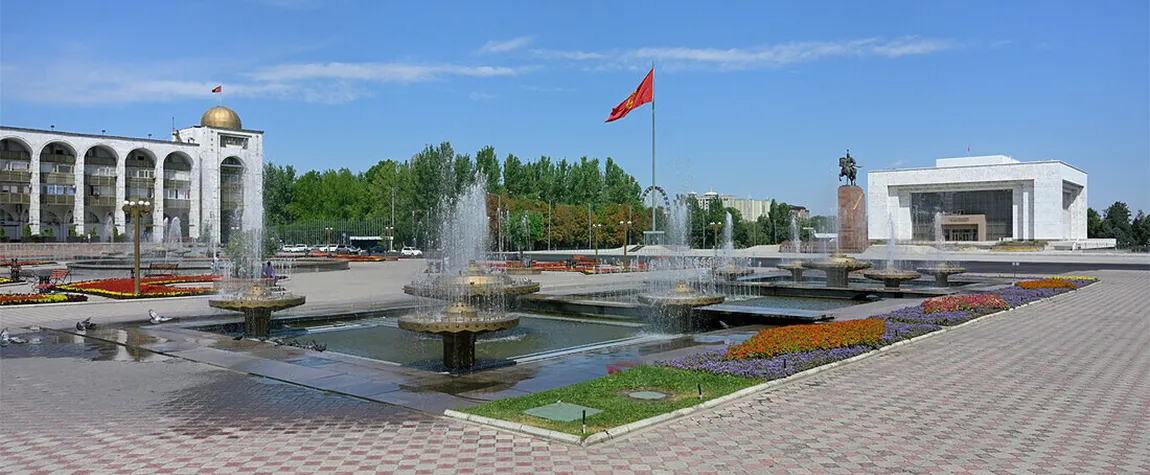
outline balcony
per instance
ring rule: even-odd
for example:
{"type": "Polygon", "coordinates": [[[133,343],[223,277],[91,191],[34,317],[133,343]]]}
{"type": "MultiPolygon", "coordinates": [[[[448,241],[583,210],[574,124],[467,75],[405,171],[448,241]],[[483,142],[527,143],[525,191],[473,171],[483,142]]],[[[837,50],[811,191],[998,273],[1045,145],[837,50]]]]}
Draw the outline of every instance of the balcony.
{"type": "Polygon", "coordinates": [[[93,175],[88,175],[86,174],[84,179],[85,181],[85,185],[98,186],[116,186],[117,179],[115,176],[93,175]]]}
{"type": "Polygon", "coordinates": [[[62,195],[42,194],[40,197],[41,206],[50,205],[59,205],[72,206],[75,201],[73,195],[62,195]]]}
{"type": "Polygon", "coordinates": [[[163,182],[163,187],[166,189],[190,189],[191,182],[186,180],[164,179],[163,182]]]}
{"type": "Polygon", "coordinates": [[[191,201],[184,199],[163,199],[163,205],[165,209],[181,208],[182,209],[191,209],[191,201]]]}
{"type": "Polygon", "coordinates": [[[0,204],[31,204],[31,195],[24,193],[12,193],[2,192],[0,195],[0,204]]]}
{"type": "Polygon", "coordinates": [[[129,177],[126,181],[126,186],[129,188],[148,188],[150,189],[154,187],[155,179],[153,178],[133,178],[129,177]]]}
{"type": "Polygon", "coordinates": [[[73,174],[57,173],[41,173],[41,183],[46,184],[74,184],[75,179],[73,174]]]}
{"type": "Polygon", "coordinates": [[[115,197],[99,196],[85,196],[85,206],[91,206],[114,207],[118,204],[115,197]]]}
{"type": "Polygon", "coordinates": [[[0,170],[0,182],[21,183],[31,183],[31,171],[5,170],[0,170]]]}
{"type": "Polygon", "coordinates": [[[29,161],[31,160],[31,155],[27,152],[11,150],[2,150],[0,153],[0,159],[20,160],[29,161]]]}

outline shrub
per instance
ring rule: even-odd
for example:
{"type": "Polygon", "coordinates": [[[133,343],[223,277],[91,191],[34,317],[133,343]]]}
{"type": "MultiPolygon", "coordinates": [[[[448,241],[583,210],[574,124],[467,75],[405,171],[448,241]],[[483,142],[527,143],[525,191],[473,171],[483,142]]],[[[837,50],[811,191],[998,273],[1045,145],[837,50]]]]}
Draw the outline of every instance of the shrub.
{"type": "Polygon", "coordinates": [[[1021,281],[1016,283],[1015,285],[1021,288],[1026,289],[1067,289],[1073,290],[1079,288],[1076,284],[1068,280],[1058,279],[1041,279],[1043,280],[1027,281],[1021,281]]]}
{"type": "Polygon", "coordinates": [[[840,348],[861,345],[877,346],[881,343],[886,323],[882,320],[871,318],[863,320],[836,322],[824,324],[799,325],[761,330],[743,343],[730,346],[723,357],[727,360],[751,358],[770,358],[777,355],[823,349],[840,348]]]}
{"type": "Polygon", "coordinates": [[[924,311],[929,313],[940,312],[949,312],[965,310],[1003,310],[1011,307],[1008,303],[996,295],[992,294],[972,294],[970,295],[957,295],[938,297],[928,299],[921,304],[924,311]]]}

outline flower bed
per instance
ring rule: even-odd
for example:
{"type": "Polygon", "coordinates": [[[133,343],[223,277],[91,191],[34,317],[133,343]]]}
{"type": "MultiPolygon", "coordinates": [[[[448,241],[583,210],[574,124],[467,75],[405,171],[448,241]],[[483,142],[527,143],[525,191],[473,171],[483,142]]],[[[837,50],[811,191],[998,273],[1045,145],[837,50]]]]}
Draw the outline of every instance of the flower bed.
{"type": "Polygon", "coordinates": [[[6,284],[15,282],[15,281],[9,278],[1,277],[0,278],[0,284],[6,284]]]}
{"type": "Polygon", "coordinates": [[[1021,281],[1014,284],[1018,287],[1025,289],[1069,289],[1071,290],[1079,288],[1073,280],[1059,279],[1041,279],[1043,280],[1029,281],[1021,281]]]}
{"type": "Polygon", "coordinates": [[[729,347],[723,357],[728,360],[754,358],[770,358],[780,354],[825,349],[841,348],[859,345],[875,345],[881,340],[884,330],[884,321],[879,319],[868,319],[809,325],[796,325],[762,330],[744,342],[729,347]]]}
{"type": "Polygon", "coordinates": [[[66,294],[0,294],[0,305],[13,305],[34,304],[53,303],[86,301],[88,297],[84,295],[66,294]]]}
{"type": "Polygon", "coordinates": [[[1093,277],[1074,275],[1070,276],[1052,276],[1047,278],[1050,279],[1067,280],[1076,281],[1095,282],[1100,279],[1093,277]]]}
{"type": "MultiPolygon", "coordinates": [[[[22,260],[18,260],[17,263],[21,266],[33,266],[55,264],[55,261],[38,261],[22,260]]],[[[11,260],[0,260],[0,267],[10,267],[11,263],[11,260]]]]}
{"type": "Polygon", "coordinates": [[[217,280],[215,276],[207,275],[203,276],[184,276],[147,278],[141,279],[140,294],[134,294],[134,279],[126,278],[93,280],[55,286],[59,290],[77,292],[120,299],[189,296],[210,294],[215,293],[215,289],[211,287],[196,287],[190,288],[172,287],[171,284],[206,282],[217,280]]]}
{"type": "Polygon", "coordinates": [[[1003,310],[1009,308],[1009,304],[996,295],[992,294],[973,294],[969,295],[953,295],[940,297],[936,297],[928,299],[921,304],[923,310],[930,313],[941,312],[950,312],[966,310],[1003,310]]]}

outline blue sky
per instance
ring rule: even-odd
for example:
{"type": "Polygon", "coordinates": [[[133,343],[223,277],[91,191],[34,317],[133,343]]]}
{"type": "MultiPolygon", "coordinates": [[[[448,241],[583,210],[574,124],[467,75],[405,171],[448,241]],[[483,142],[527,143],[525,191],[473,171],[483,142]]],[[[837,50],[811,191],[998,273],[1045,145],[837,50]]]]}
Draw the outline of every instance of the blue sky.
{"type": "Polygon", "coordinates": [[[805,204],[816,214],[833,214],[836,160],[848,146],[865,170],[933,165],[934,158],[974,155],[1007,154],[1022,161],[1059,159],[1086,170],[1090,176],[1089,205],[1098,208],[1119,200],[1150,212],[1150,12],[1143,1],[955,2],[714,2],[504,2],[360,2],[348,0],[238,0],[153,2],[5,1],[0,10],[0,121],[3,125],[134,136],[167,136],[173,116],[180,127],[197,123],[202,112],[220,101],[209,90],[224,85],[223,103],[239,112],[246,128],[265,130],[267,159],[301,169],[341,167],[362,170],[382,159],[406,159],[427,144],[448,140],[467,153],[491,143],[501,156],[613,157],[645,185],[650,183],[650,106],[605,125],[609,111],[637,86],[653,59],[657,65],[655,81],[658,181],[671,191],[714,191],[805,204]]]}

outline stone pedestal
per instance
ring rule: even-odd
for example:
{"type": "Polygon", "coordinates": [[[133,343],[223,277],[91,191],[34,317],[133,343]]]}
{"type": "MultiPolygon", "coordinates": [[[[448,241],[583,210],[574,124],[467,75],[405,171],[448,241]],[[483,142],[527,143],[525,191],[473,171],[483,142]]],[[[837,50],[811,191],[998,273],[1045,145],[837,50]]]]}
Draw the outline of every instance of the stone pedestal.
{"type": "Polygon", "coordinates": [[[475,364],[475,355],[476,333],[468,331],[454,333],[442,333],[443,345],[443,364],[451,371],[471,369],[475,364]]]}
{"type": "Polygon", "coordinates": [[[853,185],[843,185],[838,188],[838,220],[839,228],[838,233],[839,249],[843,252],[856,253],[864,251],[869,245],[867,228],[866,203],[864,192],[860,187],[853,185]]]}

